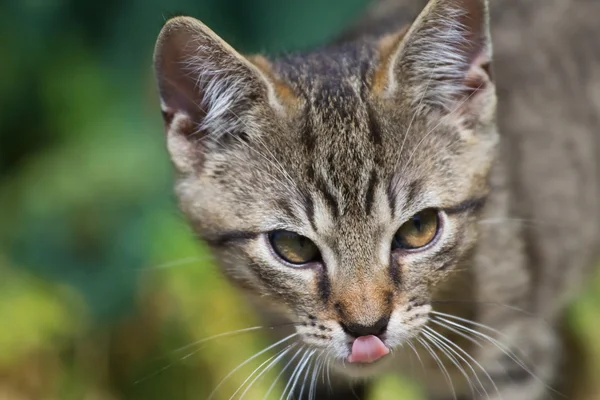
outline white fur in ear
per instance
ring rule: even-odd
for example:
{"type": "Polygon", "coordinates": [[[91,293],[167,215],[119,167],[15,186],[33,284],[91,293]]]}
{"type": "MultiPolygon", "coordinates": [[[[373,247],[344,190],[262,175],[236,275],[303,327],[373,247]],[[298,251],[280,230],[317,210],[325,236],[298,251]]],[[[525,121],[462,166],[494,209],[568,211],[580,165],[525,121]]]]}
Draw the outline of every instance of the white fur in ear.
{"type": "Polygon", "coordinates": [[[169,149],[174,162],[177,167],[191,166],[190,158],[201,156],[199,146],[200,139],[219,140],[223,135],[243,130],[244,124],[240,117],[243,110],[252,106],[253,102],[260,101],[273,106],[275,97],[271,81],[259,68],[237,52],[205,25],[195,19],[187,17],[178,17],[168,21],[161,31],[155,48],[154,65],[165,123],[170,139],[169,149]],[[190,142],[189,146],[183,143],[184,138],[190,142]]]}
{"type": "Polygon", "coordinates": [[[386,95],[392,95],[399,90],[406,92],[415,103],[450,111],[474,91],[484,89],[487,83],[491,83],[489,72],[492,51],[490,38],[487,0],[432,0],[421,13],[391,55],[392,59],[388,66],[386,95]]]}

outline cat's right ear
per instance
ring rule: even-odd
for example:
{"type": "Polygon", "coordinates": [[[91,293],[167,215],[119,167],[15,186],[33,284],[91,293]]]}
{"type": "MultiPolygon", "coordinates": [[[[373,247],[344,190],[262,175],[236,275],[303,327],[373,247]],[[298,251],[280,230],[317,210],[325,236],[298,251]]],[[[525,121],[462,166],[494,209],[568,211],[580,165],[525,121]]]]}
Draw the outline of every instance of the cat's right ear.
{"type": "Polygon", "coordinates": [[[275,93],[275,86],[266,72],[268,65],[265,59],[262,64],[250,61],[236,51],[200,21],[187,17],[177,17],[167,21],[158,38],[154,55],[154,65],[167,137],[167,144],[173,163],[180,172],[195,172],[202,164],[203,156],[208,143],[219,139],[224,135],[242,134],[244,122],[240,119],[250,107],[260,104],[275,110],[281,110],[281,105],[275,93]]]}

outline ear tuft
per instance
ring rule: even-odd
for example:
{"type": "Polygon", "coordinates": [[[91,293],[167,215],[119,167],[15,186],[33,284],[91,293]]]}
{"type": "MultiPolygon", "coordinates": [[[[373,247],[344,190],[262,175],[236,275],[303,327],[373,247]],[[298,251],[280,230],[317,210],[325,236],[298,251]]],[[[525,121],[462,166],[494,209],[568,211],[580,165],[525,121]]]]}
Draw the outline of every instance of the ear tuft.
{"type": "Polygon", "coordinates": [[[277,101],[274,95],[270,78],[257,67],[236,51],[200,21],[187,17],[176,17],[167,22],[160,33],[155,49],[154,64],[168,140],[173,140],[174,144],[168,148],[178,148],[177,154],[171,153],[172,158],[179,157],[181,162],[173,160],[178,167],[198,154],[197,148],[201,142],[197,140],[191,146],[186,147],[180,139],[172,139],[181,135],[185,140],[199,139],[218,140],[224,135],[243,130],[244,125],[241,119],[245,112],[258,102],[263,102],[273,106],[277,101]],[[191,154],[182,154],[187,149],[191,154]]]}
{"type": "Polygon", "coordinates": [[[407,32],[403,39],[399,40],[389,62],[386,91],[389,96],[399,91],[406,95],[417,105],[451,111],[463,102],[467,103],[472,96],[491,87],[492,81],[490,65],[492,51],[489,28],[487,0],[431,0],[407,32]]]}

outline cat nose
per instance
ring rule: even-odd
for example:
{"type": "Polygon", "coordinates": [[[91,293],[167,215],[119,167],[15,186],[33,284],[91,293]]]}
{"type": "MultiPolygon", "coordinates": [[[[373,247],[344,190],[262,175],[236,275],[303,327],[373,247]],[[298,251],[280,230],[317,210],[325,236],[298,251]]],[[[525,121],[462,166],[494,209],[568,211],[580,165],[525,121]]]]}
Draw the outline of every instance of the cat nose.
{"type": "Polygon", "coordinates": [[[346,333],[354,337],[367,336],[371,335],[376,336],[383,334],[386,330],[390,319],[389,314],[379,319],[375,324],[371,325],[364,325],[353,323],[348,323],[340,322],[343,329],[346,333]]]}

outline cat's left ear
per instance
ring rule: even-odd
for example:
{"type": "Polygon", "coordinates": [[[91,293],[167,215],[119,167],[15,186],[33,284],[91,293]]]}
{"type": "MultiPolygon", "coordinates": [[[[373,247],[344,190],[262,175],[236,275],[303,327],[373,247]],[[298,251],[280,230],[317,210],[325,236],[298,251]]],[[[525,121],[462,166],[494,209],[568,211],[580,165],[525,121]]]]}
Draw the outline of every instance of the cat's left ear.
{"type": "Polygon", "coordinates": [[[374,89],[384,96],[399,96],[412,102],[415,107],[422,107],[439,110],[444,113],[470,114],[483,112],[492,107],[495,99],[491,69],[492,51],[487,0],[431,0],[412,25],[407,30],[381,40],[380,45],[382,58],[374,89]]]}

